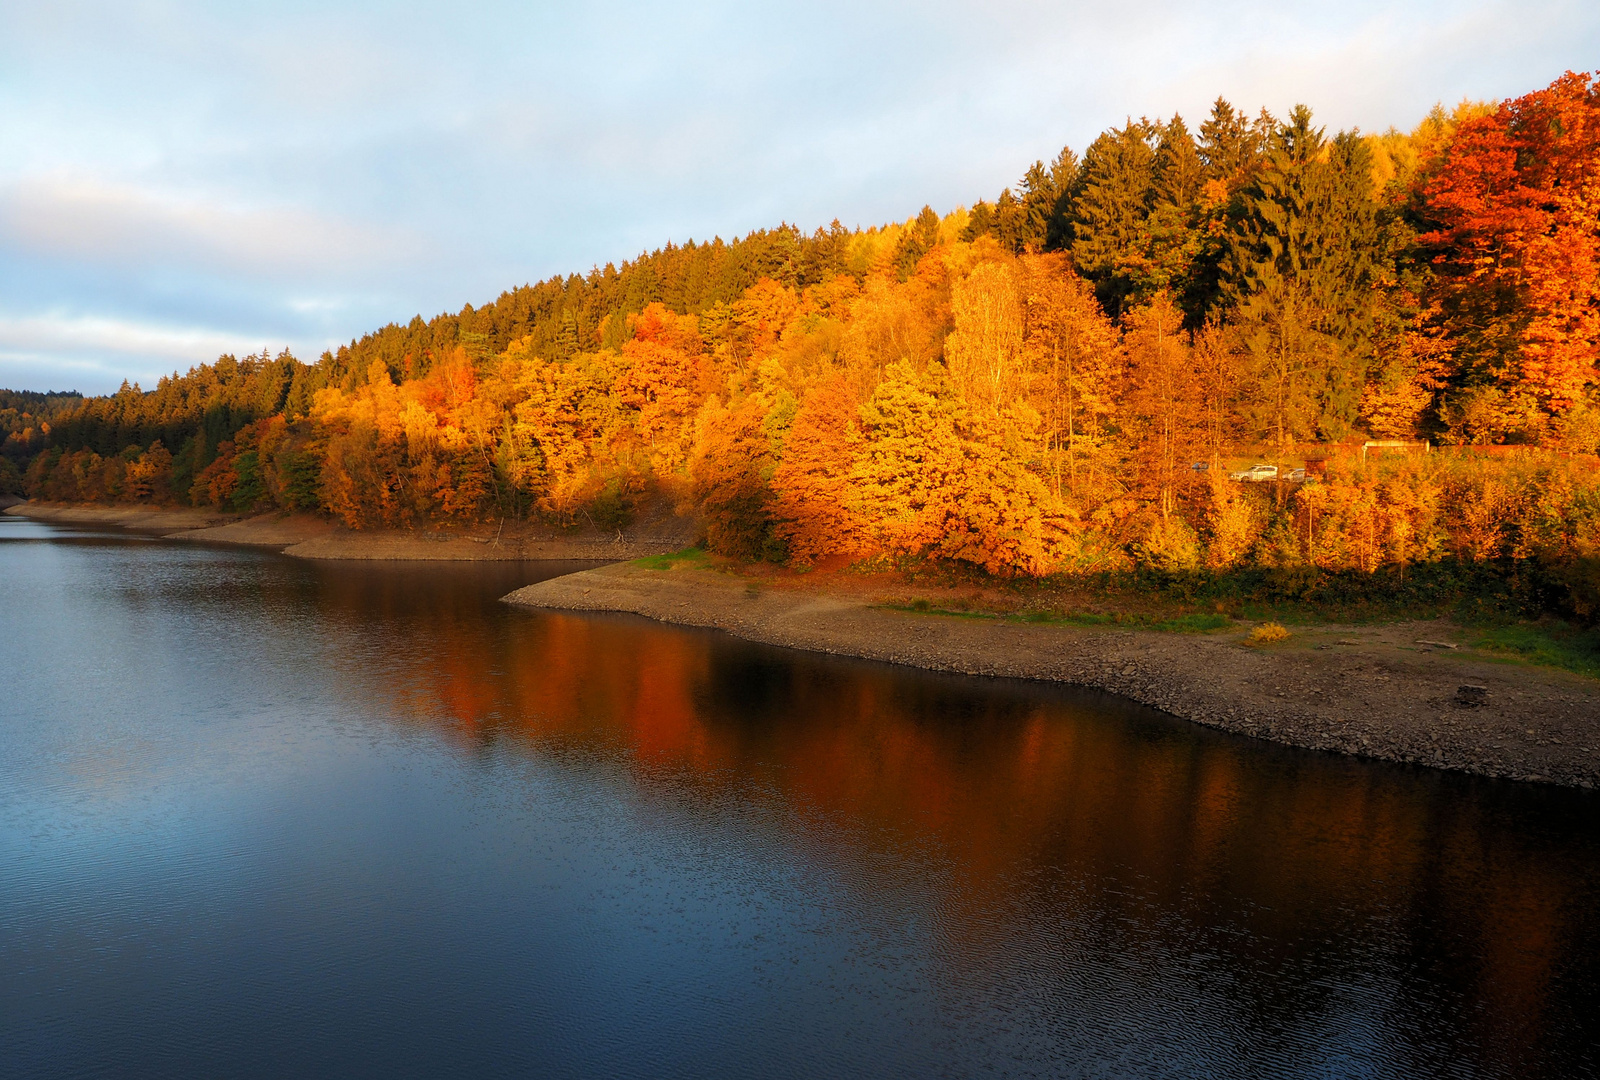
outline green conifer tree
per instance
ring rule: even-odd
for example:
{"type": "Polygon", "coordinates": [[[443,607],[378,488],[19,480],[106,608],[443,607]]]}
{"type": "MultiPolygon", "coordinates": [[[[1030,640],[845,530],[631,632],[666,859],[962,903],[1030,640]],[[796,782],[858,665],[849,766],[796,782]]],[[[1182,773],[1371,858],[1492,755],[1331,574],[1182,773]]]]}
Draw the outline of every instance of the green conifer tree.
{"type": "Polygon", "coordinates": [[[1156,175],[1155,151],[1150,142],[1155,128],[1147,121],[1141,120],[1099,135],[1086,151],[1072,216],[1073,236],[1071,251],[1078,270],[1094,283],[1101,303],[1113,318],[1120,314],[1128,298],[1140,287],[1144,225],[1153,204],[1156,175]]]}
{"type": "Polygon", "coordinates": [[[1257,431],[1280,441],[1342,435],[1353,421],[1372,358],[1372,338],[1385,244],[1375,216],[1370,159],[1360,135],[1345,132],[1330,142],[1311,122],[1310,110],[1298,105],[1277,133],[1264,160],[1234,202],[1221,265],[1221,302],[1236,313],[1243,341],[1256,369],[1257,431]]]}
{"type": "Polygon", "coordinates": [[[980,236],[992,234],[996,226],[994,207],[986,201],[979,199],[970,211],[967,223],[959,238],[964,242],[972,242],[980,236]]]}
{"type": "Polygon", "coordinates": [[[895,251],[895,267],[900,280],[904,281],[913,273],[919,260],[939,243],[940,217],[926,204],[901,238],[895,251]]]}
{"type": "Polygon", "coordinates": [[[1186,211],[1199,198],[1201,185],[1205,178],[1205,170],[1194,140],[1180,115],[1175,114],[1170,122],[1160,129],[1155,161],[1157,200],[1167,202],[1186,211]]]}
{"type": "Polygon", "coordinates": [[[1246,118],[1221,96],[1214,102],[1210,117],[1201,124],[1198,150],[1205,169],[1205,180],[1218,180],[1234,188],[1241,183],[1256,163],[1259,151],[1246,118]]]}

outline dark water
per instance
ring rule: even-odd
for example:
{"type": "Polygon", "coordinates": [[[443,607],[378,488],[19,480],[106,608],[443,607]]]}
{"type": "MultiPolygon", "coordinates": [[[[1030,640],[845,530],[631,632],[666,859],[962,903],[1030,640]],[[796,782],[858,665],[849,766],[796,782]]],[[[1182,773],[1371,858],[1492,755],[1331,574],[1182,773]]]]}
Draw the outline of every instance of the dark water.
{"type": "Polygon", "coordinates": [[[635,620],[516,612],[493,601],[551,567],[308,564],[250,551],[180,546],[0,520],[0,636],[6,695],[0,707],[0,1076],[857,1076],[1580,1077],[1600,1075],[1600,803],[1593,796],[1292,752],[1192,728],[1107,697],[793,654],[635,620]]]}

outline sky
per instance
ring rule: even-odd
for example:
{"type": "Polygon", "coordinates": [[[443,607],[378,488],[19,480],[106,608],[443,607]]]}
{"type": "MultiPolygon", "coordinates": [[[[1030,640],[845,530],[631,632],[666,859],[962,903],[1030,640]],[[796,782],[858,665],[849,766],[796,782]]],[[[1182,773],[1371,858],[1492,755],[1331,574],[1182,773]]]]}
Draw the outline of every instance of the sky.
{"type": "Polygon", "coordinates": [[[0,1],[0,388],[108,392],[230,354],[288,350],[305,360],[390,322],[481,304],[518,285],[623,260],[671,241],[730,237],[777,224],[869,226],[993,197],[1028,167],[1131,117],[1182,114],[1195,126],[1219,94],[1251,112],[1307,103],[1328,130],[1411,128],[1435,102],[1515,97],[1600,58],[1600,4],[1562,0],[1300,3],[1281,0],[990,3],[815,0],[804,4],[698,3],[433,4],[0,1]]]}

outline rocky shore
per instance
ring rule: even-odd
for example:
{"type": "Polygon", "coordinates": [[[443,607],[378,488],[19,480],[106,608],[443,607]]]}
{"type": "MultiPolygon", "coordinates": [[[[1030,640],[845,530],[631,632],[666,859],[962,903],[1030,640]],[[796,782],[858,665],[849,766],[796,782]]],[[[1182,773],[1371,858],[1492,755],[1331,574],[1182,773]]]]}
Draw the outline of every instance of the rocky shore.
{"type": "Polygon", "coordinates": [[[679,550],[693,541],[693,524],[663,509],[621,530],[609,533],[594,529],[565,531],[523,523],[385,530],[352,530],[320,516],[274,512],[247,517],[202,509],[47,504],[27,502],[5,508],[4,513],[55,523],[118,527],[175,540],[263,547],[301,558],[338,560],[514,561],[519,560],[626,560],[679,550]]]}
{"type": "Polygon", "coordinates": [[[667,569],[614,565],[533,584],[504,598],[512,604],[564,610],[626,612],[681,625],[713,628],[762,643],[968,674],[1049,680],[1104,689],[1214,728],[1298,746],[1491,776],[1591,788],[1600,786],[1600,682],[1573,674],[1490,658],[1461,645],[1461,631],[1444,622],[1312,627],[1268,647],[1248,644],[1248,624],[1214,634],[1180,634],[1019,622],[898,610],[884,605],[895,597],[819,589],[801,580],[762,580],[680,565],[667,569]]]}

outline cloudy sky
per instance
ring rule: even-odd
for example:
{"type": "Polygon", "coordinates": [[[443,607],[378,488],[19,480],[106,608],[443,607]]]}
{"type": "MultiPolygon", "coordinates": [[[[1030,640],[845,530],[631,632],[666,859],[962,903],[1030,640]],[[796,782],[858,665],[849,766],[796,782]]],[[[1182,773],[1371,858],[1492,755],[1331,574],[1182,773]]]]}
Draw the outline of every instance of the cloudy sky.
{"type": "Polygon", "coordinates": [[[1307,103],[1330,129],[1411,127],[1433,102],[1512,97],[1600,59],[1600,7],[1591,0],[1294,3],[1281,0],[994,3],[811,0],[808,4],[481,4],[76,2],[0,0],[0,386],[104,392],[229,353],[288,348],[304,359],[385,323],[481,303],[520,283],[624,259],[669,240],[728,236],[775,223],[868,225],[990,197],[1036,160],[1134,115],[1202,116],[1218,93],[1249,109],[1307,103]]]}

